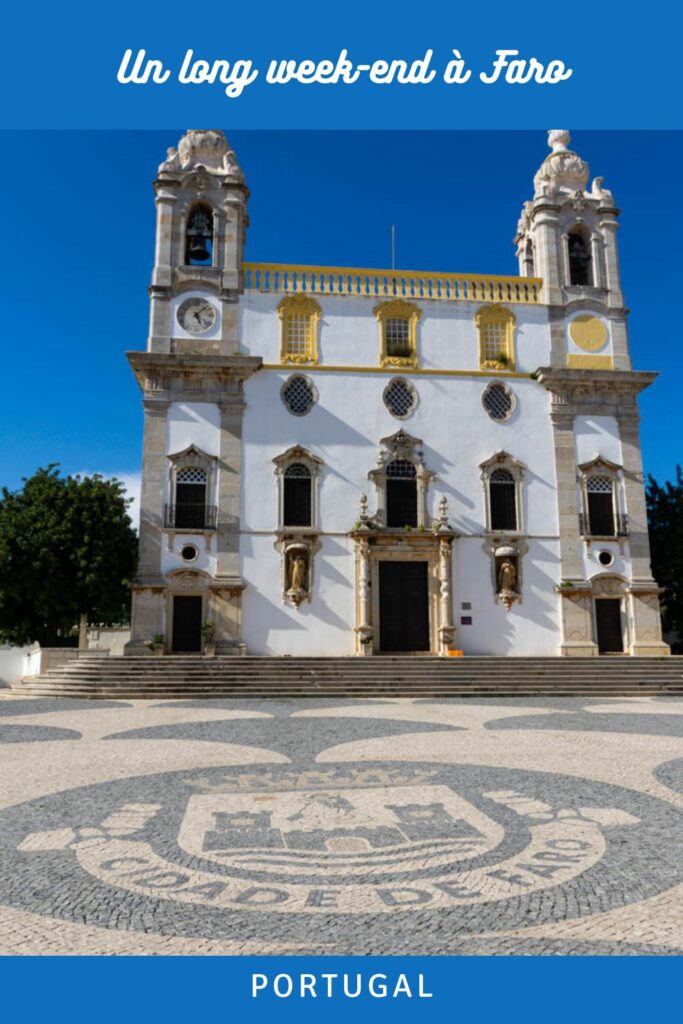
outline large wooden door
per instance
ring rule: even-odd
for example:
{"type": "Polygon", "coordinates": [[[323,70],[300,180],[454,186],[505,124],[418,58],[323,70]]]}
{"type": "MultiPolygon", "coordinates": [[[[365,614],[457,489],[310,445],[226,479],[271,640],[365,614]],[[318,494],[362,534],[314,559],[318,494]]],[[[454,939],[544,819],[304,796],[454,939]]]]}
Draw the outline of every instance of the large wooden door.
{"type": "Polygon", "coordinates": [[[380,647],[381,652],[413,652],[430,651],[428,595],[428,562],[388,561],[379,561],[380,647]]]}
{"type": "Polygon", "coordinates": [[[600,654],[617,653],[623,653],[624,648],[621,618],[621,600],[612,598],[595,600],[595,614],[598,649],[600,654]]]}
{"type": "Polygon", "coordinates": [[[192,596],[178,595],[173,597],[173,616],[172,651],[178,653],[189,653],[201,651],[202,605],[202,596],[192,596]]]}

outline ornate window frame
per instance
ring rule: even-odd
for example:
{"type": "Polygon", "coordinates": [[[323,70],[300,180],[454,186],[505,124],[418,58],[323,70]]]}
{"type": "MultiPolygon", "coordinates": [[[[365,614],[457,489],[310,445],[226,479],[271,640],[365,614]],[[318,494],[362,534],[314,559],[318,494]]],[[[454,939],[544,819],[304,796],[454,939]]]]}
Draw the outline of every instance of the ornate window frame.
{"type": "Polygon", "coordinates": [[[390,368],[417,368],[418,364],[417,337],[417,326],[423,312],[416,304],[400,299],[395,299],[380,303],[374,307],[373,311],[378,322],[380,339],[380,366],[390,368]],[[388,353],[387,338],[387,323],[392,320],[406,320],[408,324],[408,336],[409,356],[393,356],[388,353]]]}
{"type": "Polygon", "coordinates": [[[436,479],[436,474],[427,469],[424,462],[423,442],[401,430],[379,441],[383,450],[379,454],[376,467],[369,472],[367,477],[375,484],[377,500],[375,515],[373,519],[377,527],[387,530],[387,467],[397,459],[412,463],[416,469],[417,511],[417,530],[425,530],[431,527],[432,522],[428,515],[428,489],[431,482],[436,479]]]}
{"type": "Polygon", "coordinates": [[[495,423],[506,423],[511,419],[515,412],[517,405],[517,397],[514,391],[502,380],[494,380],[488,382],[482,393],[481,398],[482,406],[487,415],[495,423]],[[486,405],[486,399],[488,394],[495,389],[502,389],[506,394],[510,401],[510,407],[505,416],[499,418],[492,415],[486,405]]]}
{"type": "Polygon", "coordinates": [[[618,541],[621,545],[629,533],[628,516],[625,509],[623,481],[623,467],[608,460],[601,456],[596,456],[592,460],[577,467],[580,492],[579,533],[589,545],[594,541],[618,541]],[[614,524],[614,534],[592,534],[590,528],[588,489],[588,482],[592,476],[607,477],[612,480],[612,493],[614,524]]]}
{"type": "Polygon", "coordinates": [[[523,483],[526,466],[505,451],[499,451],[487,460],[480,464],[481,478],[484,494],[485,522],[485,533],[494,537],[508,536],[517,538],[525,533],[525,523],[523,499],[523,483]],[[494,471],[499,469],[504,469],[512,475],[515,485],[516,523],[516,529],[494,530],[492,526],[491,501],[490,496],[491,476],[494,471]]]}
{"type": "Polygon", "coordinates": [[[516,315],[505,306],[495,303],[480,307],[475,316],[475,324],[478,332],[479,360],[480,369],[488,369],[500,371],[510,370],[514,371],[516,363],[515,346],[516,315]],[[491,358],[487,350],[487,341],[485,335],[486,328],[492,325],[501,326],[503,335],[502,345],[495,358],[491,358]]]}
{"type": "Polygon", "coordinates": [[[382,392],[382,400],[385,407],[391,416],[399,420],[404,420],[408,419],[414,414],[419,402],[419,398],[417,390],[411,380],[406,376],[397,376],[391,378],[386,384],[382,392]],[[398,384],[403,385],[410,394],[412,398],[412,403],[409,409],[405,413],[401,414],[393,411],[388,404],[387,393],[393,386],[398,384]]]}
{"type": "Polygon", "coordinates": [[[181,451],[168,455],[168,508],[177,505],[177,486],[179,473],[185,469],[197,469],[206,473],[206,500],[207,516],[204,528],[196,527],[178,527],[164,523],[164,528],[168,535],[168,550],[172,551],[175,534],[184,534],[205,535],[206,551],[210,550],[210,539],[216,527],[217,519],[217,509],[215,499],[217,487],[217,458],[208,454],[192,443],[181,451]]]}
{"type": "Polygon", "coordinates": [[[319,537],[319,485],[323,461],[303,446],[295,445],[273,459],[277,481],[278,499],[278,515],[275,546],[280,555],[280,579],[283,603],[292,605],[298,610],[303,602],[312,600],[314,582],[315,556],[322,546],[319,537]],[[311,526],[284,526],[285,475],[288,468],[295,464],[303,464],[309,470],[311,477],[311,526]],[[298,579],[293,578],[294,560],[303,559],[304,567],[298,579]]]}
{"type": "Polygon", "coordinates": [[[310,296],[305,294],[296,294],[283,297],[278,305],[277,310],[280,321],[280,357],[281,363],[298,365],[317,364],[319,360],[319,345],[318,340],[320,319],[322,310],[318,302],[310,296]],[[288,331],[291,321],[295,318],[306,318],[308,322],[305,350],[301,352],[293,352],[288,349],[288,331]]]}
{"type": "Polygon", "coordinates": [[[323,465],[322,460],[300,445],[295,445],[273,459],[277,481],[277,498],[278,504],[277,533],[317,533],[319,529],[319,488],[321,469],[323,465]],[[287,469],[297,463],[304,464],[311,474],[311,526],[287,526],[284,522],[285,476],[287,469]]]}
{"type": "Polygon", "coordinates": [[[295,372],[288,376],[282,383],[280,390],[280,396],[284,406],[291,415],[299,417],[307,416],[318,402],[318,391],[313,381],[305,374],[301,372],[295,372]],[[286,399],[285,392],[292,382],[298,379],[303,379],[310,391],[311,401],[309,408],[304,411],[297,411],[291,408],[286,399]]]}

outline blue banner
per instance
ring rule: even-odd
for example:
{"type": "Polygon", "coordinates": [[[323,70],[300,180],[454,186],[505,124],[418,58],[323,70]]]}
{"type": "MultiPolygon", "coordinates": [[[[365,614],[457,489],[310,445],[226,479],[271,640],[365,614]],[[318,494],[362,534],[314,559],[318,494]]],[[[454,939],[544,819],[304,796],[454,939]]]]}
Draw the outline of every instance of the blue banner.
{"type": "Polygon", "coordinates": [[[236,128],[536,128],[567,121],[577,128],[681,128],[679,39],[680,7],[668,1],[649,4],[638,16],[613,0],[578,8],[561,5],[532,7],[495,2],[482,6],[437,2],[399,14],[395,4],[347,2],[339,6],[320,3],[227,5],[197,8],[172,0],[162,6],[122,0],[114,6],[96,7],[81,0],[58,5],[43,3],[18,5],[5,15],[5,43],[2,66],[3,126],[19,128],[163,128],[183,123],[221,123],[236,128]]]}

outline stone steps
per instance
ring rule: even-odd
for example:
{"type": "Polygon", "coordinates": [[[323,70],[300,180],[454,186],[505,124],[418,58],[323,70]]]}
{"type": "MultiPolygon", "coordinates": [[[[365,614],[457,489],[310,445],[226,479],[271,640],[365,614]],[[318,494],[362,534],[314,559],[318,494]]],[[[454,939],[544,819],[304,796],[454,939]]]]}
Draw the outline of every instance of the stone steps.
{"type": "Polygon", "coordinates": [[[160,658],[144,657],[110,658],[84,656],[12,688],[23,695],[134,699],[237,697],[295,698],[300,697],[480,697],[565,696],[624,697],[628,696],[683,695],[683,658],[604,658],[596,659],[471,657],[454,659],[414,656],[286,658],[248,657],[207,658],[177,655],[160,658]]]}

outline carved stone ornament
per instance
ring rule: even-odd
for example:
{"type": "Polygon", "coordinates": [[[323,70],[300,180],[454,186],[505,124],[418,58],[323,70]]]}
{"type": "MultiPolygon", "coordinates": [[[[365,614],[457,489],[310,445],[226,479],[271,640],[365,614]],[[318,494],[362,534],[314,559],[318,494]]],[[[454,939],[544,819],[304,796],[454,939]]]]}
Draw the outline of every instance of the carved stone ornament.
{"type": "Polygon", "coordinates": [[[602,574],[591,578],[593,597],[621,597],[625,592],[628,584],[626,580],[621,577],[614,574],[602,574]]]}
{"type": "Polygon", "coordinates": [[[244,178],[235,154],[221,130],[200,130],[188,130],[180,140],[177,149],[171,146],[167,151],[167,156],[158,169],[159,178],[177,177],[201,168],[205,173],[204,177],[205,185],[196,187],[209,187],[216,178],[243,182],[244,178]]]}
{"type": "Polygon", "coordinates": [[[577,191],[583,193],[587,184],[589,173],[588,164],[567,148],[570,140],[570,133],[565,130],[551,130],[548,134],[548,143],[552,150],[539,169],[534,179],[535,194],[537,198],[562,194],[574,197],[577,191]]]}

